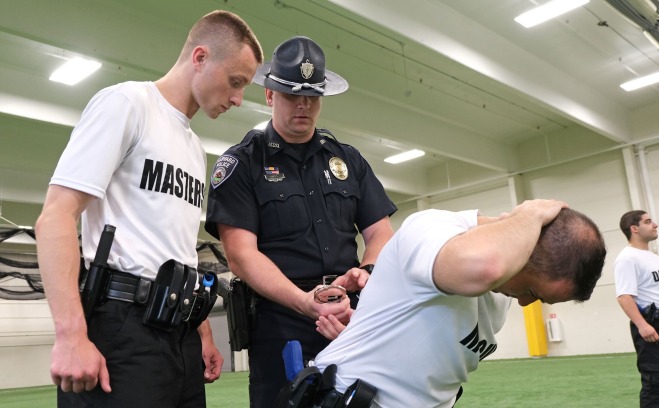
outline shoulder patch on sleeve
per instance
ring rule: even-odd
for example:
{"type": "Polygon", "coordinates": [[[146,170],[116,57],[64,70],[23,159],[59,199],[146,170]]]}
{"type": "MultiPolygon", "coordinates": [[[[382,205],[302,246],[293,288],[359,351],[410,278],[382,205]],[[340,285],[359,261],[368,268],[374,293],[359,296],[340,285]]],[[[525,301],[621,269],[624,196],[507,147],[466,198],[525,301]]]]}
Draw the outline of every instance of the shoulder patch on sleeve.
{"type": "Polygon", "coordinates": [[[211,184],[214,189],[221,185],[225,181],[230,177],[239,162],[238,158],[234,156],[225,154],[219,157],[214,166],[211,177],[211,184]]]}

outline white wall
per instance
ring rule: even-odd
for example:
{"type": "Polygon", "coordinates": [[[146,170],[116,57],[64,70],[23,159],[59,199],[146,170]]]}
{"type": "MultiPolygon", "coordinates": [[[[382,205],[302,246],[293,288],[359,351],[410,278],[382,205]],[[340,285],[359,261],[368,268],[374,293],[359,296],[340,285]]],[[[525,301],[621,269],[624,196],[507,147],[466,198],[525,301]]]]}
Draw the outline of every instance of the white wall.
{"type": "Polygon", "coordinates": [[[45,300],[8,301],[0,299],[0,368],[0,389],[52,384],[49,373],[50,361],[50,353],[54,339],[54,327],[48,306],[45,300]]]}

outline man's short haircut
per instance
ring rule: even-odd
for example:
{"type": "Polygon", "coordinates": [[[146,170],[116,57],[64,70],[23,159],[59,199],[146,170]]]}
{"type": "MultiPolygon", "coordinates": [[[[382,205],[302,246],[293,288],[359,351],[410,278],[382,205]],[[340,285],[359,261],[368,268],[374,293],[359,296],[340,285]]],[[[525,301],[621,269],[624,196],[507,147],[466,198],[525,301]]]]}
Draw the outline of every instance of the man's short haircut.
{"type": "Polygon", "coordinates": [[[557,217],[550,223],[542,228],[538,242],[528,262],[528,267],[533,271],[543,275],[552,281],[564,279],[573,283],[572,298],[579,303],[589,299],[597,282],[601,275],[606,254],[606,248],[604,240],[596,224],[584,214],[568,208],[561,210],[557,217]]]}
{"type": "Polygon", "coordinates": [[[252,30],[242,18],[235,14],[224,10],[217,10],[207,14],[197,21],[190,31],[179,57],[179,62],[189,57],[196,46],[206,45],[212,51],[212,55],[217,59],[223,59],[238,51],[239,47],[244,44],[248,45],[252,51],[258,64],[262,64],[264,59],[263,51],[259,42],[252,30]]]}
{"type": "Polygon", "coordinates": [[[638,226],[640,223],[642,218],[647,212],[643,210],[632,210],[622,215],[619,225],[621,230],[628,240],[632,239],[631,238],[631,226],[638,226]]]}

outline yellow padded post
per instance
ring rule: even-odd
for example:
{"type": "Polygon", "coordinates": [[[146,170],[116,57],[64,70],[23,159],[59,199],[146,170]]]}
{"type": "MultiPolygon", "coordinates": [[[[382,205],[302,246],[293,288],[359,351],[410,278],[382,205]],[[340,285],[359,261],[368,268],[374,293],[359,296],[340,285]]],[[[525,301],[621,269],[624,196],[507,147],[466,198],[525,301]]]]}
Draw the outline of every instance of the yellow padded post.
{"type": "Polygon", "coordinates": [[[543,357],[547,355],[547,338],[546,331],[543,320],[542,309],[542,302],[536,301],[524,307],[523,308],[529,354],[532,357],[543,357]]]}

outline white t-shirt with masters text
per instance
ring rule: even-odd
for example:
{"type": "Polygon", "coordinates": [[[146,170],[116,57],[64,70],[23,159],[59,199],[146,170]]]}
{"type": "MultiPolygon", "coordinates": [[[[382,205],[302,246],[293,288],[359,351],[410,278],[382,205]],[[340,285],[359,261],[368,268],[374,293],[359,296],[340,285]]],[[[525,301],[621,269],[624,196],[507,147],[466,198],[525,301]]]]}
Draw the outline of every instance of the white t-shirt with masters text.
{"type": "Polygon", "coordinates": [[[160,265],[171,258],[193,267],[197,266],[196,246],[205,188],[206,170],[206,155],[199,139],[190,127],[190,120],[167,101],[152,82],[126,82],[100,90],[87,105],[56,168],[50,183],[85,192],[96,197],[82,214],[82,250],[87,265],[93,260],[103,226],[110,223],[116,227],[115,237],[108,263],[111,267],[153,280],[160,265]]]}

